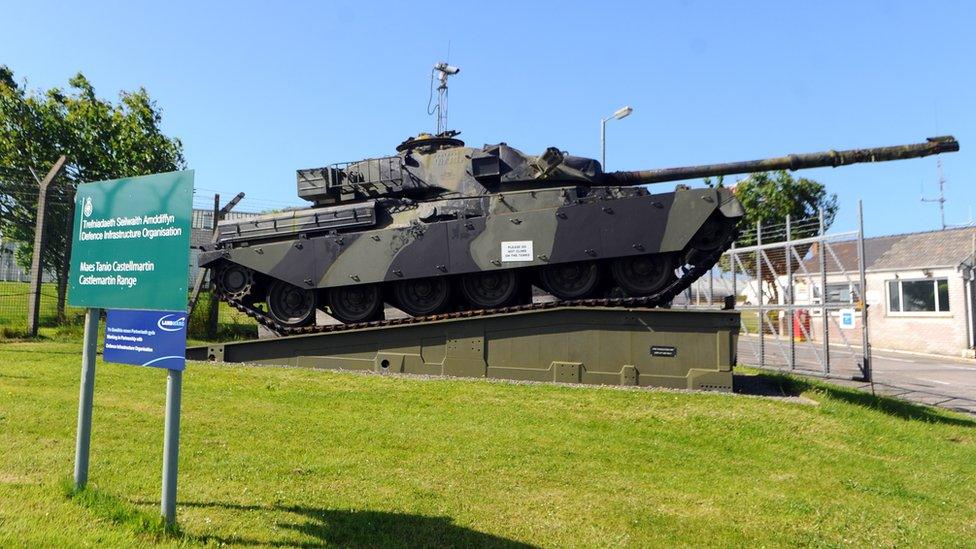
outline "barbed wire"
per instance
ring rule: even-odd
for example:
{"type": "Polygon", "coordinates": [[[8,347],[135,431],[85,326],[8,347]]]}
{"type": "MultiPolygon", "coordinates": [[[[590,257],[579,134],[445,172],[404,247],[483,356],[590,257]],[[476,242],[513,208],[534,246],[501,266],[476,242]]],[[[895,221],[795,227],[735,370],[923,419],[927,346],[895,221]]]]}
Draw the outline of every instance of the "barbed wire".
{"type": "Polygon", "coordinates": [[[763,242],[776,242],[786,240],[788,237],[792,239],[808,237],[818,234],[820,230],[820,218],[817,216],[791,220],[788,227],[786,222],[760,225],[758,231],[755,225],[748,226],[740,225],[740,234],[736,241],[737,246],[756,244],[757,240],[757,232],[761,234],[763,242]]]}

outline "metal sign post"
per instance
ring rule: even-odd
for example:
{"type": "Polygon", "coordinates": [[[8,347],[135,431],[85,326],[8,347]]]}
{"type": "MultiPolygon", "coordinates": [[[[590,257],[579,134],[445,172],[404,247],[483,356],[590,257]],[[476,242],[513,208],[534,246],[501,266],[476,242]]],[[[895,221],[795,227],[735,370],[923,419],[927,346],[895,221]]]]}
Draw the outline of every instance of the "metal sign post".
{"type": "Polygon", "coordinates": [[[95,374],[96,350],[100,310],[96,308],[89,308],[86,312],[83,347],[82,352],[82,364],[77,429],[74,476],[74,484],[77,491],[86,487],[88,476],[89,460],[95,374]]]}
{"type": "Polygon", "coordinates": [[[178,461],[179,451],[180,414],[182,391],[182,370],[168,369],[167,384],[162,481],[161,512],[167,524],[175,524],[178,461]]]}
{"type": "Polygon", "coordinates": [[[160,510],[167,523],[171,525],[175,522],[182,378],[182,371],[185,367],[187,313],[180,311],[109,310],[106,323],[104,361],[167,369],[167,388],[163,450],[162,491],[160,510]]]}
{"type": "Polygon", "coordinates": [[[169,526],[175,523],[182,374],[185,363],[186,304],[193,189],[193,171],[185,171],[83,184],[77,190],[72,238],[69,304],[87,308],[83,351],[74,478],[76,489],[85,488],[88,479],[97,339],[100,309],[109,309],[103,357],[105,361],[166,368],[168,372],[165,425],[161,513],[169,526]]]}

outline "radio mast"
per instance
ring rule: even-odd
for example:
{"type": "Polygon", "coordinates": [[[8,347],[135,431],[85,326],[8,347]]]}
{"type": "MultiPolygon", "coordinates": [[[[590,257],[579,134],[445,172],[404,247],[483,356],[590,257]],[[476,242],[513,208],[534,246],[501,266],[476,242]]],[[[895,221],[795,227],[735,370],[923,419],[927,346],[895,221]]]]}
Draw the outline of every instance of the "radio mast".
{"type": "Polygon", "coordinates": [[[439,62],[434,67],[431,74],[431,86],[433,89],[433,80],[436,72],[439,84],[437,88],[437,104],[433,111],[428,110],[428,114],[434,114],[436,111],[437,123],[437,127],[436,134],[438,135],[444,132],[447,127],[448,105],[448,77],[457,74],[461,69],[450,65],[445,62],[439,62]]]}
{"type": "Polygon", "coordinates": [[[921,202],[926,203],[939,203],[940,216],[941,230],[945,230],[947,226],[945,219],[944,207],[946,200],[944,193],[945,178],[943,173],[942,160],[937,160],[938,179],[939,187],[939,194],[938,198],[929,198],[921,197],[921,202]]]}

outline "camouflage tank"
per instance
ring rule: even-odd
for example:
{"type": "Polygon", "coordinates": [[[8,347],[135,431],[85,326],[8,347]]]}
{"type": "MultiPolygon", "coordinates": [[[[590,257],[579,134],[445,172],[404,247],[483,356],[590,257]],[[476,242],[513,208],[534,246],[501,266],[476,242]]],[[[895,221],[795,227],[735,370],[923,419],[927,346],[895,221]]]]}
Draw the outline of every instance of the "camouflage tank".
{"type": "Polygon", "coordinates": [[[561,300],[577,300],[617,293],[627,296],[674,296],[714,263],[731,242],[744,209],[728,188],[677,188],[673,192],[653,193],[644,184],[781,169],[798,169],[918,157],[958,150],[958,143],[951,137],[931,138],[923,144],[796,155],[754,161],[668,169],[605,173],[596,160],[571,156],[554,147],[535,157],[504,144],[467,148],[454,131],[408,139],[396,148],[398,155],[297,171],[298,195],[314,204],[311,208],[219,223],[214,246],[200,254],[200,265],[211,269],[219,296],[239,307],[269,315],[280,327],[295,328],[314,324],[317,308],[348,324],[381,319],[386,302],[416,317],[465,308],[490,309],[530,302],[533,284],[561,300]]]}

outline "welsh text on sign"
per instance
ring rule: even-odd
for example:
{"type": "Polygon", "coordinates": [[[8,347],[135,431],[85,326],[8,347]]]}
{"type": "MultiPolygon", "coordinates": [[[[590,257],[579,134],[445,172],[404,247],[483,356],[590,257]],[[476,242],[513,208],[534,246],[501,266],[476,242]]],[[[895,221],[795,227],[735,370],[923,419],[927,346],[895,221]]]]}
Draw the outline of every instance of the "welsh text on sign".
{"type": "Polygon", "coordinates": [[[77,190],[69,285],[69,303],[73,306],[102,308],[182,311],[186,309],[193,184],[193,171],[183,171],[83,184],[77,190]]]}

